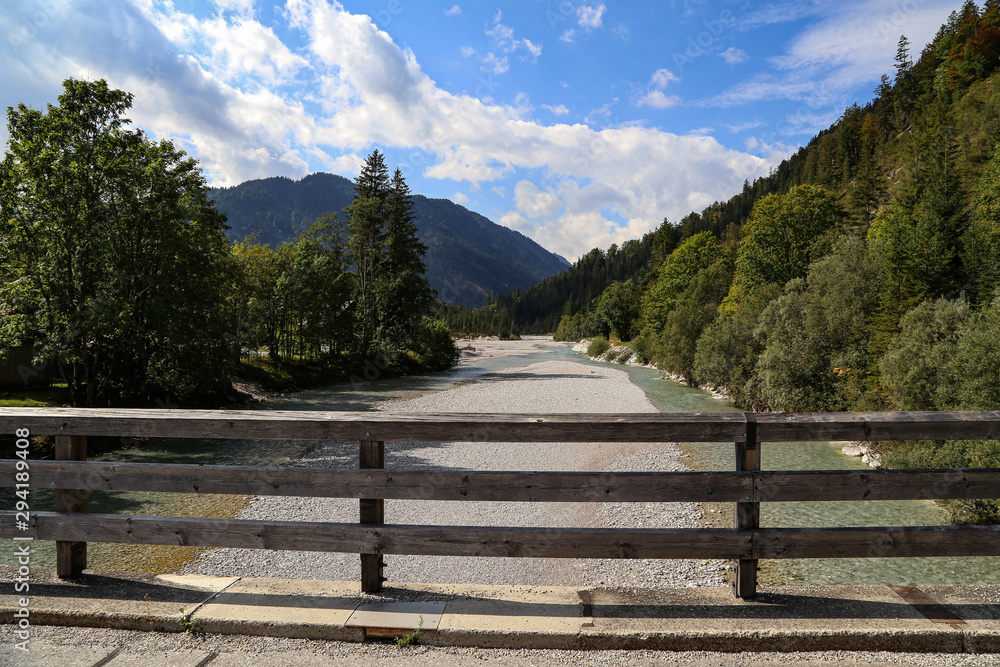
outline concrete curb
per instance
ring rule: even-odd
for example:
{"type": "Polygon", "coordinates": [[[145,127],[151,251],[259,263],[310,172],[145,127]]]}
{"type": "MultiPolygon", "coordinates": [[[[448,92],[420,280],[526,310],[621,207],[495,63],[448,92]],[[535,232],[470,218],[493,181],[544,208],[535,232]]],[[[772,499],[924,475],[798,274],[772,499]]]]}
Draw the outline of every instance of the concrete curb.
{"type": "MultiPolygon", "coordinates": [[[[653,650],[738,652],[869,651],[947,653],[1000,653],[1000,586],[923,587],[915,590],[936,604],[912,605],[886,586],[788,587],[764,589],[756,601],[739,600],[722,588],[663,589],[636,591],[557,587],[388,584],[383,596],[362,595],[356,582],[131,575],[120,573],[88,573],[75,582],[63,582],[50,576],[30,583],[30,624],[168,632],[188,631],[360,642],[409,632],[426,621],[417,641],[425,645],[493,648],[653,650]]],[[[0,595],[0,623],[12,624],[20,595],[0,595]]]]}

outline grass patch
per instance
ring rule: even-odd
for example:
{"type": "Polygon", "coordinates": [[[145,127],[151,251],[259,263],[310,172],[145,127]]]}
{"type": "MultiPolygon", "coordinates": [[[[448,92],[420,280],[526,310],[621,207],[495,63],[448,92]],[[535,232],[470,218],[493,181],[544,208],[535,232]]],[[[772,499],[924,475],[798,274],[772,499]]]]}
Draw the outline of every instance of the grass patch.
{"type": "Polygon", "coordinates": [[[65,406],[71,403],[68,387],[64,382],[43,388],[28,388],[0,391],[0,407],[32,407],[65,406]]]}

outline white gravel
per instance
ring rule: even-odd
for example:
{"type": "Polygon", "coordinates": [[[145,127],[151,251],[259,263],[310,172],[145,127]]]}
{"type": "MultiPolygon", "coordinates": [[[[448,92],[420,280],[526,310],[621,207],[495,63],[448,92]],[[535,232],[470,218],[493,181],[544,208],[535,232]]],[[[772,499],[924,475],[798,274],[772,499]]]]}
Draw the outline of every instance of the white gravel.
{"type": "MultiPolygon", "coordinates": [[[[383,403],[377,408],[391,412],[537,413],[617,413],[657,411],[640,389],[631,383],[624,371],[567,360],[541,362],[484,375],[471,383],[408,400],[383,403]]],[[[724,585],[723,561],[629,560],[595,560],[386,556],[386,576],[392,582],[456,583],[634,587],[724,585]]],[[[678,471],[687,469],[680,460],[680,451],[672,444],[624,444],[404,443],[386,443],[386,468],[503,471],[578,470],[603,471],[678,471]]],[[[694,505],[677,503],[504,503],[388,500],[385,504],[386,523],[406,524],[583,527],[695,527],[701,513],[694,505]]],[[[185,572],[235,576],[341,580],[357,580],[361,569],[357,554],[218,549],[208,551],[184,568],[185,572]]],[[[354,522],[358,520],[358,502],[352,499],[259,497],[240,513],[240,519],[354,522]]],[[[300,465],[341,469],[357,468],[357,443],[322,443],[300,465]]]]}

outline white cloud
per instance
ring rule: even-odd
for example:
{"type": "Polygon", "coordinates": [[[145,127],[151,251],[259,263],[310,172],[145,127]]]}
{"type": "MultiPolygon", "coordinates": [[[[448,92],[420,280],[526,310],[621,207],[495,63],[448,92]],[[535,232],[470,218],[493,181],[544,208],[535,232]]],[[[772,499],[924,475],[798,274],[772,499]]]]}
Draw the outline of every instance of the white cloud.
{"type": "Polygon", "coordinates": [[[638,100],[636,104],[641,107],[644,106],[659,109],[663,109],[678,105],[681,101],[679,97],[675,96],[668,96],[659,90],[652,90],[638,100]]]}
{"type": "Polygon", "coordinates": [[[459,204],[464,204],[468,203],[470,199],[469,196],[462,192],[456,192],[452,197],[453,201],[459,204]]]}
{"type": "Polygon", "coordinates": [[[554,216],[563,208],[564,204],[553,192],[540,190],[534,183],[523,179],[515,185],[515,199],[517,210],[520,214],[530,219],[547,218],[554,216]]]}
{"type": "Polygon", "coordinates": [[[351,152],[340,156],[330,161],[329,166],[332,171],[338,175],[353,176],[359,175],[366,159],[359,154],[351,152]]]}
{"type": "Polygon", "coordinates": [[[498,75],[506,73],[510,68],[507,56],[496,56],[493,52],[489,52],[482,58],[482,69],[493,74],[498,75]]]}
{"type": "Polygon", "coordinates": [[[449,9],[444,12],[446,16],[452,17],[459,15],[463,12],[462,11],[459,5],[455,4],[449,9]]]}
{"type": "Polygon", "coordinates": [[[651,76],[651,85],[661,89],[667,86],[669,83],[679,81],[680,79],[666,68],[660,68],[651,76]]]}
{"type": "Polygon", "coordinates": [[[954,0],[922,0],[906,3],[888,3],[881,0],[846,0],[837,4],[813,0],[807,3],[789,2],[767,5],[739,23],[742,31],[792,20],[812,19],[812,23],[795,34],[784,54],[769,60],[772,70],[761,73],[704,102],[708,106],[732,106],[767,100],[789,100],[800,102],[801,106],[785,118],[779,131],[788,134],[812,134],[828,126],[852,102],[859,84],[878,82],[881,74],[892,71],[898,37],[905,33],[914,45],[923,45],[931,40],[948,12],[957,8],[954,0]]]}
{"type": "Polygon", "coordinates": [[[542,104],[541,107],[547,110],[554,115],[559,116],[566,115],[569,113],[569,109],[564,105],[560,104],[555,106],[542,104]]]}
{"type": "Polygon", "coordinates": [[[576,32],[574,29],[568,29],[560,36],[559,41],[570,43],[575,42],[576,32]]]}
{"type": "Polygon", "coordinates": [[[595,7],[584,4],[577,8],[577,12],[578,22],[581,27],[588,30],[593,30],[602,27],[603,23],[603,16],[607,8],[602,2],[595,7]]]}
{"type": "Polygon", "coordinates": [[[218,8],[220,12],[227,11],[231,11],[244,16],[250,16],[253,14],[254,0],[212,0],[212,3],[218,8]]]}
{"type": "MultiPolygon", "coordinates": [[[[0,89],[37,108],[53,100],[64,77],[85,70],[137,95],[129,117],[156,137],[170,138],[199,158],[212,184],[230,185],[252,178],[280,175],[302,177],[315,159],[344,174],[357,169],[360,157],[374,146],[418,152],[427,157],[423,177],[452,182],[445,185],[464,192],[483,186],[504,188],[507,177],[517,184],[512,208],[496,217],[566,257],[638,237],[659,225],[665,216],[675,219],[725,197],[768,169],[767,159],[726,148],[709,136],[683,136],[637,125],[599,129],[580,123],[544,125],[525,116],[531,102],[525,97],[506,107],[442,90],[424,73],[412,52],[401,48],[367,16],[352,14],[328,0],[287,0],[287,28],[305,35],[306,48],[289,52],[305,61],[255,61],[229,78],[229,60],[220,61],[211,39],[212,23],[196,21],[166,5],[143,9],[117,0],[92,0],[53,20],[53,30],[16,47],[7,39],[0,41],[0,58],[17,66],[0,68],[0,89]],[[267,77],[288,77],[294,72],[298,86],[276,85],[267,77]]],[[[15,18],[28,9],[28,0],[13,0],[16,11],[0,15],[0,32],[15,34],[15,18]]],[[[592,114],[599,119],[609,120],[614,100],[592,114]]],[[[227,25],[234,29],[247,19],[233,16],[227,25]]]]}
{"type": "Polygon", "coordinates": [[[753,129],[761,126],[765,124],[765,122],[760,120],[753,120],[751,121],[746,121],[741,123],[726,125],[726,128],[733,133],[739,133],[748,129],[753,129]]]}
{"type": "Polygon", "coordinates": [[[528,54],[523,58],[534,63],[541,54],[542,50],[541,45],[537,45],[528,39],[516,39],[512,28],[502,23],[502,14],[499,9],[494,18],[494,26],[485,32],[498,54],[491,50],[482,59],[482,69],[497,75],[505,73],[509,70],[509,62],[506,54],[515,54],[523,50],[528,54]]]}
{"type": "Polygon", "coordinates": [[[730,47],[721,53],[720,56],[724,59],[726,63],[730,65],[737,64],[747,61],[748,57],[745,51],[742,50],[735,47],[730,47]]]}

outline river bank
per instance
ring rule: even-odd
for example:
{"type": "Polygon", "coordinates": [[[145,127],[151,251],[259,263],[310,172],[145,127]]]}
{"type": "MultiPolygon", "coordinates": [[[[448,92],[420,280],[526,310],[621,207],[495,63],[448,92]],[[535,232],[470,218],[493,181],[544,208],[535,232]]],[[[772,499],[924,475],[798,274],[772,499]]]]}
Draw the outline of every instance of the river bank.
{"type": "MultiPolygon", "coordinates": [[[[378,403],[377,409],[389,412],[502,412],[559,413],[656,412],[656,408],[623,371],[564,359],[549,361],[541,361],[488,373],[454,387],[412,398],[378,403]]],[[[722,561],[621,561],[426,557],[394,556],[386,558],[386,575],[390,580],[412,582],[599,586],[686,586],[723,584],[722,561]]],[[[386,468],[432,470],[498,470],[678,471],[687,469],[679,448],[667,442],[655,448],[620,443],[586,444],[432,443],[386,443],[386,468]]],[[[693,504],[597,503],[451,503],[436,501],[386,501],[386,523],[461,525],[585,527],[696,527],[702,515],[693,504]]],[[[256,551],[217,549],[206,552],[183,570],[191,573],[350,580],[358,578],[359,564],[357,554],[256,551]]],[[[358,514],[357,501],[348,499],[254,498],[238,517],[254,519],[355,522],[358,514]]],[[[348,470],[356,467],[356,443],[326,442],[294,464],[348,470]]],[[[536,352],[563,344],[541,339],[521,341],[463,341],[458,347],[472,346],[479,359],[536,352]]],[[[477,363],[470,353],[462,363],[477,363]]]]}

